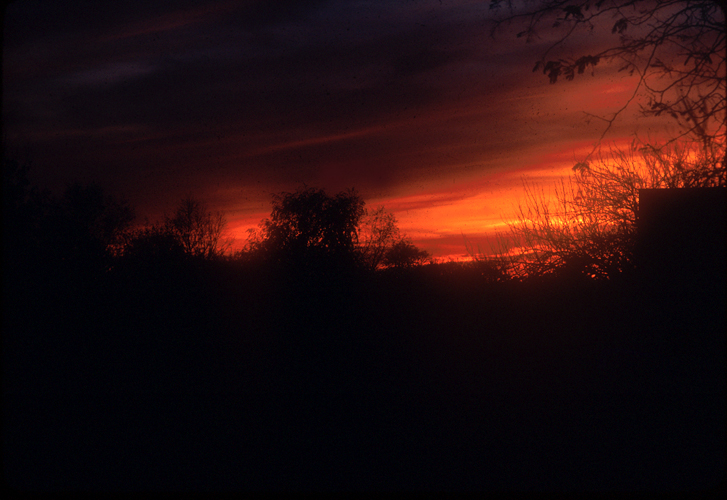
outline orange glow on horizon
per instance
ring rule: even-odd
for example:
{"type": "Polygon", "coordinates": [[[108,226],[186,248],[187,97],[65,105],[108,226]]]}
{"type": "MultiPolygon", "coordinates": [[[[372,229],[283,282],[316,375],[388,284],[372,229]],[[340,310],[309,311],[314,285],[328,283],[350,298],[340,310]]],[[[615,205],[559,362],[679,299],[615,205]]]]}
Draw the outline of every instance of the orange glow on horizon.
{"type": "MultiPolygon", "coordinates": [[[[420,190],[393,196],[365,200],[368,208],[382,206],[396,216],[401,233],[408,237],[420,248],[429,252],[431,256],[441,261],[466,261],[471,259],[468,249],[487,254],[500,253],[500,237],[506,237],[509,232],[509,224],[516,220],[519,206],[524,204],[526,199],[525,183],[538,189],[543,188],[544,195],[555,197],[554,188],[558,181],[572,175],[575,163],[592,151],[592,144],[582,142],[556,152],[543,153],[521,168],[500,169],[480,177],[451,185],[441,189],[430,187],[427,191],[420,190]]],[[[248,237],[248,230],[258,228],[260,221],[269,216],[269,212],[256,212],[229,220],[228,233],[234,240],[231,251],[243,249],[248,237]]],[[[633,138],[623,138],[610,144],[625,151],[633,138]]]]}
{"type": "MultiPolygon", "coordinates": [[[[396,217],[401,232],[410,238],[419,247],[429,252],[431,256],[441,260],[465,261],[470,259],[466,247],[466,243],[486,253],[496,250],[495,236],[508,231],[508,223],[514,220],[518,204],[524,201],[523,180],[545,185],[550,184],[572,173],[576,155],[588,149],[588,145],[581,145],[576,152],[570,151],[544,156],[536,163],[517,169],[501,170],[471,181],[458,183],[443,190],[420,191],[410,194],[365,200],[368,208],[383,206],[396,217]]],[[[269,216],[269,212],[258,213],[232,218],[228,222],[228,235],[233,238],[232,251],[243,249],[248,237],[248,229],[257,229],[261,220],[269,216]]]]}

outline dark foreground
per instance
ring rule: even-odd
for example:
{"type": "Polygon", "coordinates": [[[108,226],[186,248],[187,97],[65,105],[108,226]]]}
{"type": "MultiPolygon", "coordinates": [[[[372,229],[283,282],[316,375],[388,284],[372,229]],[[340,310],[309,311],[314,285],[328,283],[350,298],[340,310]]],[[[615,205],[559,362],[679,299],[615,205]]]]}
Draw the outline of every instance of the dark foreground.
{"type": "Polygon", "coordinates": [[[362,279],[293,280],[243,270],[215,269],[194,274],[158,276],[121,275],[89,284],[22,285],[7,295],[4,343],[4,470],[6,487],[21,491],[98,490],[182,491],[419,490],[710,491],[723,485],[725,464],[725,299],[723,282],[652,283],[634,277],[615,284],[546,281],[527,284],[483,284],[473,276],[430,271],[362,279]]]}

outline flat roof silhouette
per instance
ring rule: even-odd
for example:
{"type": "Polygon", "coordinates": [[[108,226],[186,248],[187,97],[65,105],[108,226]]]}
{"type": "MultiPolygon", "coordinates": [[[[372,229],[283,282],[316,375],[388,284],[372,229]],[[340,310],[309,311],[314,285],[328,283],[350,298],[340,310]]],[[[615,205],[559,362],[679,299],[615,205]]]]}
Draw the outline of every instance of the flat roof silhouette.
{"type": "Polygon", "coordinates": [[[640,266],[649,274],[667,274],[679,279],[699,278],[724,281],[727,225],[727,188],[683,188],[679,189],[640,189],[639,194],[639,209],[637,225],[637,256],[640,266]]]}

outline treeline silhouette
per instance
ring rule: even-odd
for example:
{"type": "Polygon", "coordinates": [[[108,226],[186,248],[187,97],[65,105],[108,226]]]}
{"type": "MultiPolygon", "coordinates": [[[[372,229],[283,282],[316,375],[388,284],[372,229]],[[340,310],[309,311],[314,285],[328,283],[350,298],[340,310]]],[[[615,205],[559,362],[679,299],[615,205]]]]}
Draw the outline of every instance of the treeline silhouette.
{"type": "Polygon", "coordinates": [[[355,190],[332,195],[311,187],[279,194],[246,251],[225,255],[224,218],[189,196],[162,222],[134,228],[133,208],[96,187],[73,185],[57,198],[29,184],[26,166],[5,159],[3,185],[3,328],[5,476],[10,488],[21,490],[348,490],[363,489],[464,490],[617,489],[696,490],[715,487],[724,476],[724,291],[702,294],[660,281],[658,289],[634,271],[614,280],[589,280],[581,274],[507,279],[488,262],[422,264],[427,255],[399,233],[392,216],[381,209],[368,211],[355,190]]]}

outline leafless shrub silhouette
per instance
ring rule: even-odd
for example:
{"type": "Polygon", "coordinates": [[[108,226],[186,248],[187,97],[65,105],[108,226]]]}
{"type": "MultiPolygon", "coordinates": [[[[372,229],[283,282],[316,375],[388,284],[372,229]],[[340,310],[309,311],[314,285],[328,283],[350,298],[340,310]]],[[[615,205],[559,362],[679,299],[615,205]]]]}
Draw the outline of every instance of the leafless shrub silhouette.
{"type": "Polygon", "coordinates": [[[358,244],[357,246],[360,260],[365,267],[371,270],[375,270],[382,267],[388,250],[400,239],[400,233],[395,216],[385,210],[383,206],[372,210],[366,210],[360,222],[358,232],[358,244]]]}
{"type": "Polygon", "coordinates": [[[540,187],[525,181],[526,199],[520,206],[516,221],[510,224],[510,237],[518,247],[518,258],[510,263],[510,272],[518,275],[541,275],[568,270],[594,278],[609,278],[632,267],[639,204],[638,193],[642,188],[727,187],[727,171],[721,149],[713,145],[705,148],[703,143],[670,143],[660,147],[633,142],[627,150],[614,148],[591,163],[578,163],[573,169],[573,174],[556,185],[554,195],[550,196],[540,187]]]}
{"type": "Polygon", "coordinates": [[[211,212],[204,203],[191,196],[187,196],[180,203],[172,215],[165,218],[164,228],[180,242],[184,251],[189,255],[210,258],[221,255],[231,246],[231,240],[224,238],[223,234],[226,224],[223,212],[211,212]]]}

